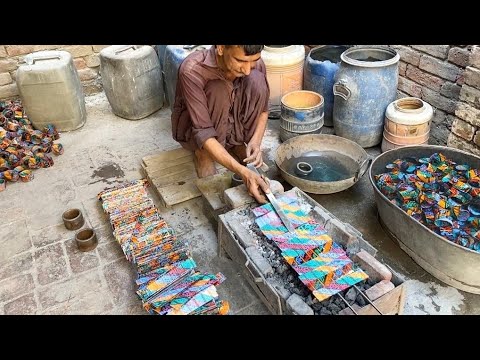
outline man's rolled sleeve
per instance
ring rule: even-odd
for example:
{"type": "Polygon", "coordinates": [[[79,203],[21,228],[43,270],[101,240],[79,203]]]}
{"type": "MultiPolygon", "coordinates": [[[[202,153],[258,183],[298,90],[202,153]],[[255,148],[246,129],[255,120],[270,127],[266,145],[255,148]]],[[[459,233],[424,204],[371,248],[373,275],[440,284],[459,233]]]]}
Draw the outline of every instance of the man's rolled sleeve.
{"type": "Polygon", "coordinates": [[[217,133],[215,129],[208,110],[208,106],[206,94],[205,95],[203,80],[193,72],[187,68],[179,72],[179,80],[183,89],[183,91],[185,104],[189,113],[192,125],[192,134],[196,143],[199,148],[202,148],[206,140],[212,137],[217,137],[217,133]]]}
{"type": "Polygon", "coordinates": [[[192,134],[194,137],[196,143],[199,148],[202,148],[204,143],[210,138],[214,137],[217,138],[217,134],[216,130],[212,127],[208,127],[210,128],[200,128],[202,129],[193,128],[192,134]]]}

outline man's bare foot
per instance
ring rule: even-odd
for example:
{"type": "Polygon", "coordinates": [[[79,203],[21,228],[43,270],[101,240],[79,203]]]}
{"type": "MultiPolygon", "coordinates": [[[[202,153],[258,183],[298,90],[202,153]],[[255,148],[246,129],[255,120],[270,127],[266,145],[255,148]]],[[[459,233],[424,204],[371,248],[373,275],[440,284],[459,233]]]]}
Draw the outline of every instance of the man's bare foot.
{"type": "Polygon", "coordinates": [[[217,169],[216,171],[215,163],[208,153],[205,150],[197,149],[194,154],[194,162],[197,174],[199,178],[203,178],[209,176],[217,174],[217,169]]]}

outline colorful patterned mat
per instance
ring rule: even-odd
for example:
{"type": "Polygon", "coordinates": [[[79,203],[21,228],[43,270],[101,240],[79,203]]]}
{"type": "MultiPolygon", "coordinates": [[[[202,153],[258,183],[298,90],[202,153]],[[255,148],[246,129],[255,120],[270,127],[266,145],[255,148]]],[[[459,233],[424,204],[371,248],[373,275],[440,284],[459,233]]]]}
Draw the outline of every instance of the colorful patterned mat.
{"type": "Polygon", "coordinates": [[[480,251],[480,170],[471,168],[468,164],[457,164],[440,153],[434,153],[430,157],[418,158],[410,157],[396,160],[386,166],[387,172],[374,176],[378,188],[390,201],[398,206],[409,215],[439,235],[457,244],[476,251],[480,251]]]}
{"type": "Polygon", "coordinates": [[[255,221],[264,235],[278,246],[285,261],[299,274],[299,278],[312,292],[317,299],[321,301],[369,277],[360,269],[356,267],[343,249],[333,241],[324,228],[302,210],[295,194],[287,192],[277,199],[295,228],[295,233],[289,233],[270,204],[263,205],[252,210],[255,217],[255,221]]]}
{"type": "Polygon", "coordinates": [[[32,169],[43,168],[53,166],[54,162],[52,158],[48,153],[52,152],[56,155],[62,154],[64,150],[61,144],[52,143],[60,137],[53,125],[49,125],[42,130],[35,130],[23,110],[20,101],[5,101],[0,103],[0,191],[6,190],[7,181],[14,182],[19,180],[23,182],[31,181],[34,177],[32,169]]]}
{"type": "Polygon", "coordinates": [[[175,232],[162,218],[146,191],[148,184],[146,180],[137,180],[104,190],[98,196],[104,210],[109,216],[114,236],[121,247],[127,259],[136,265],[138,276],[136,282],[138,287],[137,294],[141,299],[144,307],[151,314],[173,315],[204,314],[227,314],[229,310],[229,303],[219,299],[215,286],[220,284],[226,279],[220,272],[216,275],[203,274],[195,270],[196,264],[192,258],[187,243],[181,241],[176,237],[175,232]]]}

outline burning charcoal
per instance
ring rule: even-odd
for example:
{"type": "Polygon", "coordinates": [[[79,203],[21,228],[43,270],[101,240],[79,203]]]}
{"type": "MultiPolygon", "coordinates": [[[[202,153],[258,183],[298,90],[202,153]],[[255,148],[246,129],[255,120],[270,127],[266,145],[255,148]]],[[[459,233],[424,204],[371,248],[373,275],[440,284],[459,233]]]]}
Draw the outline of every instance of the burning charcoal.
{"type": "Polygon", "coordinates": [[[320,309],[320,315],[332,315],[332,312],[325,307],[324,307],[320,309]]]}
{"type": "Polygon", "coordinates": [[[312,306],[314,302],[313,301],[313,297],[312,295],[308,295],[306,298],[305,303],[306,301],[307,305],[312,306]]]}
{"type": "Polygon", "coordinates": [[[334,303],[337,305],[341,307],[343,304],[344,306],[344,304],[343,300],[339,297],[337,296],[336,298],[335,296],[334,303]]]}
{"type": "Polygon", "coordinates": [[[329,308],[332,312],[333,314],[337,314],[343,309],[337,305],[338,304],[333,303],[331,304],[330,304],[329,308]]]}
{"type": "Polygon", "coordinates": [[[356,301],[357,304],[363,307],[363,305],[364,307],[367,303],[364,297],[359,293],[355,301],[356,301]]]}
{"type": "Polygon", "coordinates": [[[344,296],[346,300],[350,302],[354,302],[357,295],[356,291],[352,286],[347,292],[345,296],[344,296]]]}
{"type": "Polygon", "coordinates": [[[364,281],[361,282],[356,284],[356,285],[359,289],[364,290],[365,288],[366,282],[364,281]]]}
{"type": "Polygon", "coordinates": [[[320,312],[318,311],[322,311],[320,310],[324,308],[324,307],[321,302],[317,302],[313,304],[312,307],[314,310],[315,311],[320,312]]]}
{"type": "Polygon", "coordinates": [[[298,295],[302,297],[302,291],[295,287],[294,286],[291,290],[293,293],[298,295]]]}
{"type": "Polygon", "coordinates": [[[330,297],[326,299],[322,301],[321,300],[321,304],[324,306],[328,306],[328,305],[332,299],[332,297],[330,297]]]}

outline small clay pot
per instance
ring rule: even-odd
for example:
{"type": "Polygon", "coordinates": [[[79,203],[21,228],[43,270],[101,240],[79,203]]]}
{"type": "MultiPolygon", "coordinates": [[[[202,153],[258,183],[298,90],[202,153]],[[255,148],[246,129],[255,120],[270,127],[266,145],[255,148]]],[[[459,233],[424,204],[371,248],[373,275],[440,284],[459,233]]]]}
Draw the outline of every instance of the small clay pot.
{"type": "Polygon", "coordinates": [[[309,163],[305,162],[298,162],[295,169],[295,173],[300,176],[306,176],[310,174],[313,170],[313,168],[309,163]]]}
{"type": "Polygon", "coordinates": [[[75,238],[77,245],[79,250],[84,252],[92,250],[97,246],[98,242],[96,235],[93,229],[89,228],[86,228],[76,233],[75,238]]]}
{"type": "Polygon", "coordinates": [[[234,187],[238,186],[242,184],[243,184],[243,180],[240,176],[235,173],[233,173],[231,179],[231,186],[234,187]]]}
{"type": "Polygon", "coordinates": [[[65,227],[69,230],[76,230],[81,228],[84,224],[84,219],[82,214],[80,210],[78,209],[69,209],[63,213],[62,217],[65,227]]]}

